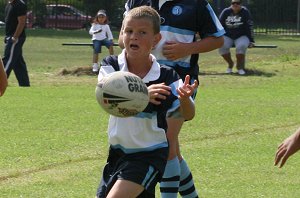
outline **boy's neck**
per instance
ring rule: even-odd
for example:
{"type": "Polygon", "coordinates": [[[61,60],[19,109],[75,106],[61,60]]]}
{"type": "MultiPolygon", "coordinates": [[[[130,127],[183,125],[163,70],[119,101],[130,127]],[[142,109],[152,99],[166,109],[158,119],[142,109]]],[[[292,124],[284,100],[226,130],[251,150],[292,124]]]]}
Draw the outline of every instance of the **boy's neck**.
{"type": "Polygon", "coordinates": [[[129,72],[133,73],[137,75],[142,78],[143,78],[147,75],[150,70],[152,66],[152,59],[150,55],[149,56],[147,59],[143,58],[144,59],[134,59],[132,60],[127,58],[127,65],[129,72]]]}

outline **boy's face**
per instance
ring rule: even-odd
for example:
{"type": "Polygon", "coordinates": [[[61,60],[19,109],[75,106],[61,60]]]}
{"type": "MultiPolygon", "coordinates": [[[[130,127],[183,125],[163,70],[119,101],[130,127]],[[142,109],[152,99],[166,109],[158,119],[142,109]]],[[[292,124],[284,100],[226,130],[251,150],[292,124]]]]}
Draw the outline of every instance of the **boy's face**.
{"type": "Polygon", "coordinates": [[[158,43],[161,38],[161,37],[160,33],[156,34],[154,34],[153,25],[152,23],[149,19],[143,18],[138,19],[134,18],[127,18],[129,19],[125,19],[123,29],[123,40],[126,51],[128,55],[132,55],[137,58],[140,56],[143,56],[148,57],[153,47],[158,43]]]}

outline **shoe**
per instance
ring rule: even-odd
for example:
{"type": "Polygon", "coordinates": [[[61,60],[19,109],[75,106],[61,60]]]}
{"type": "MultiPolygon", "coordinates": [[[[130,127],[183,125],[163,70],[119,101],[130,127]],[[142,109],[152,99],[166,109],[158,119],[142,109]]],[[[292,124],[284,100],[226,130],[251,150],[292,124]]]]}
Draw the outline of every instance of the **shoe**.
{"type": "Polygon", "coordinates": [[[99,69],[98,68],[98,64],[93,64],[92,69],[92,71],[96,73],[96,71],[97,73],[99,69]]]}
{"type": "Polygon", "coordinates": [[[239,69],[238,72],[239,75],[245,75],[246,73],[243,69],[239,69]]]}
{"type": "Polygon", "coordinates": [[[227,74],[232,74],[233,70],[232,72],[232,68],[227,68],[226,73],[227,74]]]}

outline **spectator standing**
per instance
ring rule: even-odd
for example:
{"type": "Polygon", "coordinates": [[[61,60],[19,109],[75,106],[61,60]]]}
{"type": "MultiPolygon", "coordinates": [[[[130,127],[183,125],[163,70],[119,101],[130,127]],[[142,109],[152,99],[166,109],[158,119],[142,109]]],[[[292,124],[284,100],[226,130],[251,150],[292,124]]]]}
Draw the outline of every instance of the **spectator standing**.
{"type": "Polygon", "coordinates": [[[230,48],[235,46],[236,50],[236,63],[237,71],[239,75],[246,75],[245,66],[245,57],[247,49],[254,46],[254,42],[253,23],[252,17],[249,11],[246,7],[242,6],[242,0],[231,0],[231,6],[223,10],[219,18],[221,23],[225,29],[226,33],[224,37],[224,44],[219,50],[220,54],[227,63],[228,67],[225,73],[231,74],[233,71],[234,63],[231,57],[230,48]]]}
{"type": "Polygon", "coordinates": [[[2,58],[3,62],[8,79],[12,70],[13,70],[20,86],[30,86],[30,83],[26,63],[23,57],[23,52],[22,47],[25,42],[26,38],[25,30],[26,20],[27,6],[24,0],[8,0],[5,10],[5,40],[4,38],[5,43],[5,47],[3,59],[2,58]]]}
{"type": "Polygon", "coordinates": [[[99,53],[101,53],[102,45],[105,45],[109,50],[110,55],[114,55],[113,44],[113,35],[108,24],[108,19],[105,10],[99,10],[89,31],[89,34],[92,35],[93,49],[94,49],[93,56],[93,63],[92,68],[93,72],[97,73],[99,69],[98,62],[99,57],[99,53]]]}

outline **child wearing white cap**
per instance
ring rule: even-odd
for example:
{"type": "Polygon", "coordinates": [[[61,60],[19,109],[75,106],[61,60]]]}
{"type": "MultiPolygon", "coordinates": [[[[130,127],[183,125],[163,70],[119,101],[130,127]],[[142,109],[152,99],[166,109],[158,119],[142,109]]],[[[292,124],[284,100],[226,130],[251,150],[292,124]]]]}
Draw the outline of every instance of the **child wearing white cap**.
{"type": "Polygon", "coordinates": [[[93,63],[92,68],[93,72],[98,73],[99,69],[98,63],[99,55],[101,52],[102,45],[105,45],[109,50],[110,55],[114,55],[113,44],[113,37],[112,33],[108,24],[108,19],[105,10],[99,10],[96,15],[89,32],[90,35],[92,35],[93,46],[94,50],[93,55],[93,63]]]}

